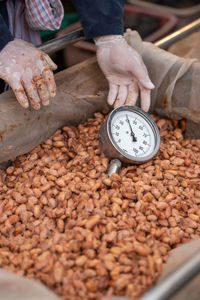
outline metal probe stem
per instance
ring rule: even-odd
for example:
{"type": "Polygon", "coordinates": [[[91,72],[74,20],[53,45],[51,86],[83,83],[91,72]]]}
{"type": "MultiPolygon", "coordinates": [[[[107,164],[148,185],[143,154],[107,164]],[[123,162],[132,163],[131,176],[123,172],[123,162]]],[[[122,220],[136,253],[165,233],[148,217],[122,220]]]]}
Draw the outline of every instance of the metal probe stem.
{"type": "Polygon", "coordinates": [[[118,173],[120,171],[121,167],[122,164],[120,160],[116,159],[114,159],[110,161],[110,163],[107,174],[110,176],[115,173],[118,173]]]}

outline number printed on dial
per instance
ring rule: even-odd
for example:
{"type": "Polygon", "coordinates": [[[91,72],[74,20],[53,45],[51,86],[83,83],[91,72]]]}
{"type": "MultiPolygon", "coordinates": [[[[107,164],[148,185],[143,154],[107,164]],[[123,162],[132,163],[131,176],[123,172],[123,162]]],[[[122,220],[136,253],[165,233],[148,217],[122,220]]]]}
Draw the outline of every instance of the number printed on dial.
{"type": "Polygon", "coordinates": [[[111,132],[112,138],[117,147],[124,153],[124,155],[128,154],[134,157],[145,157],[149,155],[153,152],[155,145],[155,138],[154,133],[151,126],[147,120],[136,113],[131,111],[120,111],[116,113],[112,120],[111,125],[111,132]]]}

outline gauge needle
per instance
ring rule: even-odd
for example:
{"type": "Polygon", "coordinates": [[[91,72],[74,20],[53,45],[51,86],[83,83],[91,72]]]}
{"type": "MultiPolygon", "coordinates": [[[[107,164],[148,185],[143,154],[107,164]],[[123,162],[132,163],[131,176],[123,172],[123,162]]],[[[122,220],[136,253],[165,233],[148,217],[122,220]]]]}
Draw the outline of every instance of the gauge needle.
{"type": "Polygon", "coordinates": [[[131,131],[131,135],[133,138],[133,142],[137,142],[137,139],[133,131],[131,126],[130,121],[127,114],[126,115],[127,121],[129,125],[131,131]]]}

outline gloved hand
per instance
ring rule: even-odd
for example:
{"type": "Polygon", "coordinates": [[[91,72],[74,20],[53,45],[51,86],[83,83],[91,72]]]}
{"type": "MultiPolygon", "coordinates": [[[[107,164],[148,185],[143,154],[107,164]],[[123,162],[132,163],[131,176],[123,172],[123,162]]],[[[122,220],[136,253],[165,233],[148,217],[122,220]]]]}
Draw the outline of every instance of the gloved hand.
{"type": "Polygon", "coordinates": [[[56,85],[54,80],[54,76],[52,70],[55,70],[57,67],[53,62],[48,55],[36,48],[31,44],[24,41],[20,39],[14,39],[5,46],[0,53],[0,77],[4,80],[10,85],[13,90],[18,101],[24,108],[28,108],[29,104],[29,100],[32,107],[37,110],[40,108],[40,102],[44,105],[49,105],[49,99],[54,97],[56,92],[56,85]]]}
{"type": "Polygon", "coordinates": [[[97,47],[97,59],[100,66],[103,72],[109,83],[108,103],[115,107],[126,104],[127,105],[135,105],[140,89],[141,104],[141,108],[146,111],[148,111],[150,104],[150,91],[155,87],[149,78],[147,70],[139,53],[129,46],[123,36],[119,35],[109,35],[96,38],[94,40],[97,47]]]}

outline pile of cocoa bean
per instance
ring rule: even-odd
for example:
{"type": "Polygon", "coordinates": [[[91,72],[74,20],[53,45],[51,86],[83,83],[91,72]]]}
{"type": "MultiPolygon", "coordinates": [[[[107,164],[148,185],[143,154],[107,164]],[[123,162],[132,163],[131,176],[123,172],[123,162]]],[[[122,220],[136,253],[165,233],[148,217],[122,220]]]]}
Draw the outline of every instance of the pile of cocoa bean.
{"type": "Polygon", "coordinates": [[[184,139],[185,121],[173,121],[153,116],[160,130],[161,138],[160,151],[154,159],[142,165],[124,165],[119,174],[107,175],[109,161],[99,147],[98,134],[99,128],[106,116],[102,113],[96,113],[94,118],[89,118],[84,124],[80,124],[77,128],[68,126],[56,131],[54,135],[28,154],[18,157],[6,171],[0,171],[0,266],[13,272],[42,282],[63,299],[77,300],[82,299],[100,299],[104,296],[123,295],[133,298],[139,297],[156,282],[171,251],[177,246],[200,236],[200,140],[184,139]]]}

